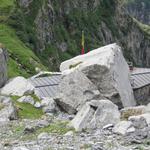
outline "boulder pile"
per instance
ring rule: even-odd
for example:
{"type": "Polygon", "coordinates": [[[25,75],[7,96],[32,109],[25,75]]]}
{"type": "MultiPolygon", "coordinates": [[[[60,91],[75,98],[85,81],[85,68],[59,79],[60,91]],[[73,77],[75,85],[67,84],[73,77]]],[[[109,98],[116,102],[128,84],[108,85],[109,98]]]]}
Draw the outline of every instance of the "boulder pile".
{"type": "Polygon", "coordinates": [[[134,99],[133,92],[130,82],[130,74],[128,65],[124,58],[120,47],[116,44],[112,44],[107,46],[94,50],[84,55],[81,55],[74,58],[66,61],[61,64],[60,69],[63,74],[62,80],[59,86],[59,92],[60,94],[58,98],[56,98],[57,103],[67,112],[71,114],[75,113],[81,110],[81,109],[85,104],[93,99],[99,101],[103,99],[107,99],[111,101],[115,104],[120,108],[124,107],[135,106],[136,104],[134,99]]]}
{"type": "MultiPolygon", "coordinates": [[[[66,61],[61,64],[60,69],[63,75],[61,81],[59,85],[59,96],[55,100],[60,107],[65,111],[70,114],[76,114],[75,118],[71,121],[72,122],[68,125],[74,127],[77,131],[81,131],[88,128],[93,129],[98,128],[102,128],[110,124],[114,126],[120,122],[121,116],[119,109],[126,107],[136,106],[136,101],[134,100],[133,91],[130,82],[130,73],[128,65],[123,56],[121,48],[116,44],[111,44],[106,46],[92,51],[84,55],[81,55],[66,61]]],[[[129,122],[123,122],[122,124],[127,128],[131,123],[129,122]]],[[[121,111],[124,112],[124,110],[121,111]]]]}
{"type": "Polygon", "coordinates": [[[114,125],[118,123],[120,120],[120,113],[117,106],[110,101],[108,100],[104,100],[96,101],[98,100],[93,100],[91,101],[86,103],[82,108],[77,114],[73,120],[71,121],[70,126],[74,127],[76,130],[77,131],[82,131],[84,129],[88,129],[86,128],[93,129],[102,128],[107,125],[110,124],[114,125]]]}

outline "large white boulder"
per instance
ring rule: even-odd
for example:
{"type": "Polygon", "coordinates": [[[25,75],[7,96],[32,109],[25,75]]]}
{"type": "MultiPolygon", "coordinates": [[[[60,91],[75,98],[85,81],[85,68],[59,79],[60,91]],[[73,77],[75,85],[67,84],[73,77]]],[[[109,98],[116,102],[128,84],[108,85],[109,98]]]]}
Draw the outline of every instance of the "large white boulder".
{"type": "Polygon", "coordinates": [[[4,51],[1,47],[1,43],[0,46],[0,88],[4,85],[7,80],[7,58],[6,51],[4,51]]]}
{"type": "Polygon", "coordinates": [[[73,119],[69,125],[75,128],[76,131],[82,131],[83,129],[90,128],[88,129],[102,128],[107,125],[109,124],[113,124],[113,125],[117,124],[120,120],[120,113],[117,106],[110,101],[108,100],[92,100],[91,102],[87,102],[77,114],[74,119],[73,119]]]}
{"type": "MultiPolygon", "coordinates": [[[[120,107],[125,106],[123,107],[133,106],[137,105],[134,99],[133,92],[130,82],[130,74],[128,65],[124,58],[120,47],[116,44],[113,44],[106,46],[92,51],[84,55],[81,55],[74,58],[66,61],[61,64],[60,69],[67,77],[70,73],[74,73],[75,70],[79,70],[78,71],[83,73],[90,81],[95,86],[96,86],[102,96],[109,99],[119,106],[120,107]]],[[[85,87],[84,86],[83,83],[81,89],[85,87]]],[[[74,99],[74,101],[78,101],[78,97],[77,99],[74,99]]],[[[73,80],[75,80],[76,76],[75,76],[73,80]]],[[[64,82],[63,79],[62,82],[64,82]]],[[[78,84],[80,84],[79,81],[78,84]]],[[[72,88],[71,85],[70,88],[72,88]]],[[[72,101],[72,99],[69,100],[72,101]]]]}
{"type": "Polygon", "coordinates": [[[23,96],[25,94],[32,94],[34,90],[34,86],[26,79],[24,77],[18,76],[20,77],[17,77],[9,81],[0,91],[1,94],[4,95],[8,95],[19,96],[23,96]]]}

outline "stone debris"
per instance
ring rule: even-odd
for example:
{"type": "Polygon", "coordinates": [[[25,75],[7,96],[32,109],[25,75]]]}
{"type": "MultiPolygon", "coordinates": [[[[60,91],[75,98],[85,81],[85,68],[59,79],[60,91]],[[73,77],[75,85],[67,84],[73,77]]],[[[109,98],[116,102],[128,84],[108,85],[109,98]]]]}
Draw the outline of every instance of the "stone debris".
{"type": "Polygon", "coordinates": [[[129,119],[128,120],[132,122],[134,127],[141,129],[146,127],[149,126],[150,126],[150,113],[145,113],[147,114],[143,114],[138,116],[133,116],[129,117],[129,119]]]}
{"type": "MultiPolygon", "coordinates": [[[[115,125],[114,129],[113,127],[113,132],[117,134],[125,135],[127,132],[131,132],[132,122],[128,121],[122,121],[115,125]]],[[[134,131],[136,130],[132,128],[134,131]]]]}
{"type": "Polygon", "coordinates": [[[73,131],[69,131],[63,136],[73,136],[74,134],[74,132],[73,131]]]}
{"type": "Polygon", "coordinates": [[[41,108],[41,103],[40,102],[36,102],[34,105],[35,108],[41,108]]]}
{"type": "Polygon", "coordinates": [[[117,124],[120,120],[120,113],[117,106],[110,101],[108,100],[102,100],[96,101],[98,100],[94,100],[90,102],[85,103],[87,104],[83,106],[83,107],[77,114],[73,120],[71,121],[70,126],[72,126],[74,127],[76,131],[82,131],[84,129],[88,128],[93,129],[98,128],[102,128],[107,125],[109,124],[113,124],[113,125],[117,124]]]}
{"type": "Polygon", "coordinates": [[[78,112],[74,119],[72,120],[69,126],[73,126],[74,127],[76,131],[82,131],[82,130],[87,128],[88,124],[92,119],[94,115],[95,111],[94,108],[92,108],[89,104],[85,104],[82,109],[78,112]]]}
{"type": "Polygon", "coordinates": [[[13,150],[30,150],[25,147],[14,147],[13,150]]]}
{"type": "Polygon", "coordinates": [[[41,102],[41,106],[44,113],[52,113],[53,114],[57,112],[58,108],[56,102],[52,99],[54,98],[50,98],[46,97],[48,98],[43,98],[41,102]]]}
{"type": "Polygon", "coordinates": [[[43,132],[39,134],[37,138],[39,139],[37,140],[41,140],[46,139],[50,136],[49,135],[47,132],[43,132]]]}

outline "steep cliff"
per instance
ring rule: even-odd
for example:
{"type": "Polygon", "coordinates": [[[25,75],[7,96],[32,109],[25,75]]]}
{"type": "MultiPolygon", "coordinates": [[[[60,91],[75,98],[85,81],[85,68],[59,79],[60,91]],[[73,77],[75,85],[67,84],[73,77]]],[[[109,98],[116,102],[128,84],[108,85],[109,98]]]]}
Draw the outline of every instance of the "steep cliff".
{"type": "Polygon", "coordinates": [[[134,17],[141,22],[145,24],[150,25],[150,1],[148,0],[127,0],[127,4],[126,2],[125,6],[127,9],[130,15],[134,17]]]}
{"type": "Polygon", "coordinates": [[[142,30],[136,22],[128,15],[126,11],[122,6],[122,0],[121,2],[113,0],[86,0],[82,1],[78,0],[74,1],[63,0],[59,2],[55,0],[43,0],[45,1],[37,0],[28,0],[24,1],[20,0],[18,4],[19,9],[17,8],[15,13],[16,15],[20,14],[18,19],[22,22],[23,20],[24,24],[22,25],[19,24],[20,31],[24,31],[23,33],[19,32],[20,36],[24,38],[35,50],[39,52],[42,57],[49,58],[45,62],[51,68],[56,68],[62,60],[69,58],[76,55],[80,53],[80,47],[81,31],[84,30],[85,31],[86,51],[91,50],[98,47],[115,42],[119,43],[123,47],[125,56],[129,60],[133,61],[136,65],[141,66],[150,66],[150,55],[148,51],[150,46],[150,42],[148,36],[142,30]]]}
{"type": "Polygon", "coordinates": [[[1,44],[0,45],[0,88],[4,85],[7,79],[7,53],[5,49],[3,48],[1,44]]]}

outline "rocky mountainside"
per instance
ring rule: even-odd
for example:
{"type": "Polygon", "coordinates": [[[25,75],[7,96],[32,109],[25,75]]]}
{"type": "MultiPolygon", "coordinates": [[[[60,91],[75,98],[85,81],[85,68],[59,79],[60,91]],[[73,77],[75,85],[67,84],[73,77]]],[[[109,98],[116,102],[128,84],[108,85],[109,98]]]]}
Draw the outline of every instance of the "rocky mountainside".
{"type": "Polygon", "coordinates": [[[86,52],[104,45],[116,42],[123,47],[124,54],[127,60],[132,61],[139,66],[150,66],[150,55],[149,51],[150,45],[149,35],[147,30],[131,17],[127,13],[123,6],[123,0],[85,0],[81,1],[79,0],[73,1],[63,0],[59,2],[55,0],[12,0],[6,0],[8,1],[1,0],[3,4],[0,8],[2,14],[0,18],[0,35],[7,37],[5,38],[0,38],[0,42],[4,43],[8,48],[11,55],[11,59],[9,62],[10,73],[14,76],[20,74],[27,76],[31,75],[35,73],[35,68],[47,69],[42,64],[46,65],[51,70],[58,70],[60,63],[65,60],[81,53],[81,34],[84,29],[85,35],[85,50],[86,52]],[[16,72],[12,71],[14,67],[16,72]],[[9,36],[9,42],[7,41],[9,36]],[[12,40],[12,36],[15,40],[12,40]]]}
{"type": "Polygon", "coordinates": [[[118,42],[124,49],[124,53],[127,58],[132,61],[138,65],[145,66],[150,66],[148,48],[149,50],[149,40],[136,23],[131,17],[127,15],[126,11],[121,6],[122,2],[109,0],[99,0],[92,1],[88,0],[72,2],[70,1],[64,0],[60,2],[56,1],[36,1],[32,0],[28,1],[24,1],[20,0],[18,5],[20,9],[17,9],[15,13],[12,17],[17,16],[22,16],[16,19],[20,22],[24,22],[24,24],[19,24],[20,31],[24,31],[20,36],[24,35],[24,39],[32,45],[37,52],[41,51],[44,56],[49,59],[47,63],[52,67],[54,63],[59,65],[59,60],[61,61],[68,58],[80,53],[81,30],[85,30],[86,51],[91,50],[95,48],[115,42],[118,42]]]}
{"type": "Polygon", "coordinates": [[[126,5],[128,11],[130,15],[134,17],[138,20],[145,24],[150,25],[150,1],[148,0],[128,0],[128,3],[126,5]]]}

